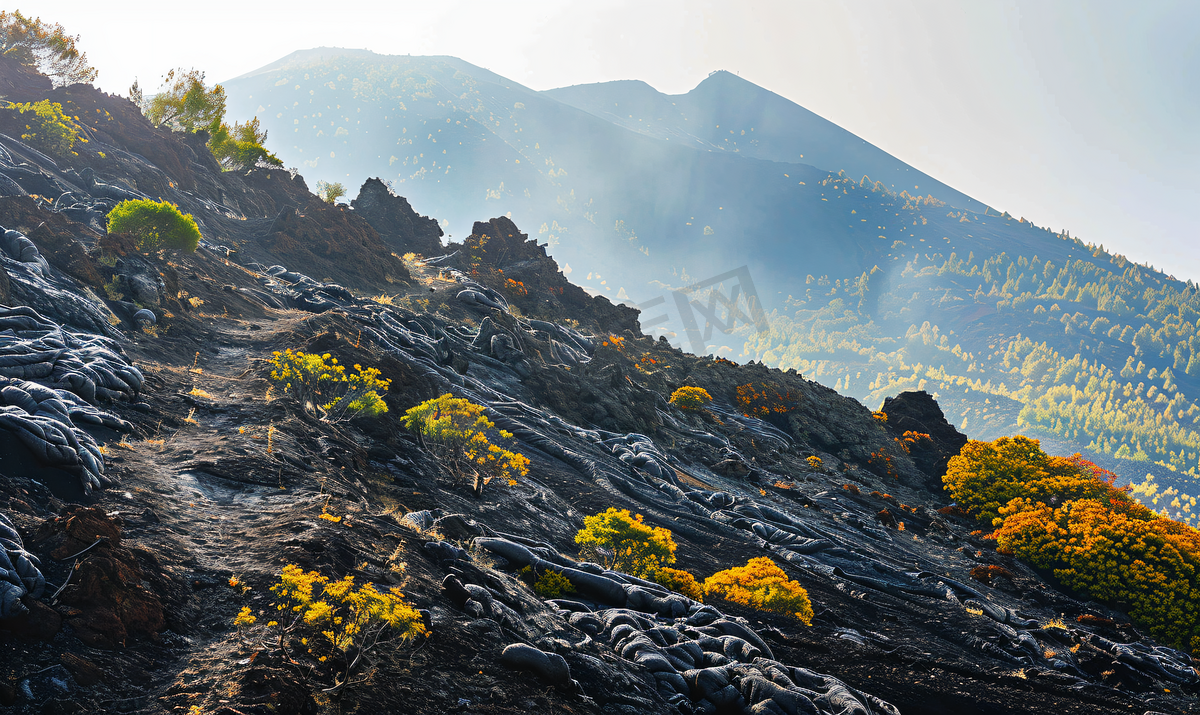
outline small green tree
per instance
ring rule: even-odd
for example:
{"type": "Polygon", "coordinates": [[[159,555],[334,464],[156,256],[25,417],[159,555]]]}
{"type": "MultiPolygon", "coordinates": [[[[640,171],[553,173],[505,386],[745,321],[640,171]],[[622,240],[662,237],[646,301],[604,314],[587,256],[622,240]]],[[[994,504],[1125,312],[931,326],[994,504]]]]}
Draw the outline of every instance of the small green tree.
{"type": "Polygon", "coordinates": [[[187,71],[181,69],[169,71],[162,81],[165,89],[151,96],[142,108],[146,117],[157,126],[167,126],[176,131],[196,131],[220,123],[224,116],[226,107],[226,92],[220,84],[210,89],[204,85],[205,73],[194,69],[187,71]]]}
{"type": "Polygon", "coordinates": [[[124,233],[132,235],[137,239],[137,248],[144,253],[160,249],[181,249],[195,252],[202,236],[192,215],[180,212],[176,206],[166,201],[156,201],[145,199],[124,201],[116,205],[108,215],[108,232],[113,233],[124,233]]]}
{"type": "Polygon", "coordinates": [[[263,147],[267,137],[267,131],[260,128],[259,119],[256,117],[244,124],[236,123],[231,127],[222,121],[214,122],[209,128],[210,136],[208,147],[220,164],[227,169],[242,169],[255,166],[260,161],[273,166],[282,166],[282,161],[263,147]]]}
{"type": "Polygon", "coordinates": [[[318,181],[316,185],[318,197],[327,203],[334,204],[340,198],[346,195],[345,187],[339,182],[332,182],[318,181]]]}
{"type": "Polygon", "coordinates": [[[75,83],[95,81],[98,72],[88,64],[86,54],[79,52],[76,45],[80,37],[68,35],[62,25],[45,23],[38,18],[30,18],[17,11],[0,11],[0,54],[12,58],[49,76],[54,86],[63,86],[75,83]]]}

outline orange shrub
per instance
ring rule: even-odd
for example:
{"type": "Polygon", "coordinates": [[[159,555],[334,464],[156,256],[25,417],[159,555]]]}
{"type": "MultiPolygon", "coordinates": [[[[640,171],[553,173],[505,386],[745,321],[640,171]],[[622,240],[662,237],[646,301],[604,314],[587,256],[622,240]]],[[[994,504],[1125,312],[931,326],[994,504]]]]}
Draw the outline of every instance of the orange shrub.
{"type": "Polygon", "coordinates": [[[1200,530],[1159,516],[1145,507],[1127,500],[1124,493],[1110,487],[1109,499],[1080,499],[1056,507],[1016,498],[1000,510],[1005,520],[996,533],[998,546],[1037,567],[1050,570],[1065,586],[1101,601],[1126,604],[1130,617],[1159,640],[1200,655],[1200,530]]]}
{"type": "Polygon", "coordinates": [[[911,454],[912,448],[919,445],[926,447],[932,445],[932,439],[930,435],[926,433],[922,433],[910,430],[903,433],[902,437],[894,439],[906,452],[911,454]]]}
{"type": "Polygon", "coordinates": [[[704,592],[708,595],[716,595],[726,600],[764,610],[790,615],[810,626],[814,614],[807,592],[798,582],[788,579],[786,573],[768,557],[757,557],[749,560],[745,566],[732,568],[718,572],[704,581],[704,592]]]}
{"type": "Polygon", "coordinates": [[[971,441],[950,463],[944,482],[957,501],[977,517],[998,527],[992,535],[1000,552],[1012,554],[1038,568],[1049,570],[1065,586],[1093,599],[1121,605],[1135,622],[1161,641],[1200,655],[1200,531],[1158,515],[1130,498],[1125,489],[1114,487],[1115,475],[1076,455],[1070,458],[1050,457],[1041,450],[1037,440],[1014,436],[990,442],[971,441]]]}
{"type": "Polygon", "coordinates": [[[796,409],[799,404],[799,395],[794,395],[789,391],[780,392],[776,387],[761,383],[756,388],[752,382],[735,388],[735,399],[739,409],[745,416],[765,419],[771,416],[786,414],[796,409]]]}

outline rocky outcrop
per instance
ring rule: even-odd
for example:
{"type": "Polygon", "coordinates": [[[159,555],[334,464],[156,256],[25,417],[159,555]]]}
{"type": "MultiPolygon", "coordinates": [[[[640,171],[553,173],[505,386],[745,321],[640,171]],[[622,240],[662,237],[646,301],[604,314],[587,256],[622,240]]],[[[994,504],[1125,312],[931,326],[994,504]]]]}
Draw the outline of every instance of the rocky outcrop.
{"type": "MultiPolygon", "coordinates": [[[[319,280],[333,281],[349,287],[367,290],[386,290],[393,284],[409,282],[409,274],[404,265],[383,242],[378,232],[363,219],[344,207],[334,206],[312,197],[299,208],[284,207],[270,224],[261,243],[271,254],[263,257],[262,263],[274,263],[273,258],[289,266],[304,266],[307,273],[319,280]]],[[[246,248],[246,256],[259,258],[255,246],[246,248]]]]}
{"type": "Polygon", "coordinates": [[[355,212],[369,223],[378,233],[391,250],[401,255],[411,252],[426,257],[433,257],[444,253],[441,239],[443,232],[435,219],[419,215],[411,206],[407,198],[393,194],[391,190],[380,178],[371,178],[364,182],[357,197],[350,203],[355,212]]]}
{"type": "Polygon", "coordinates": [[[928,435],[929,439],[916,438],[909,446],[909,451],[917,467],[932,478],[930,482],[931,488],[941,492],[941,477],[945,474],[949,459],[958,454],[962,447],[966,445],[968,438],[947,421],[941,408],[930,394],[922,390],[902,393],[893,398],[886,398],[881,411],[888,416],[888,429],[897,436],[903,438],[904,433],[909,432],[928,435]]]}
{"type": "Polygon", "coordinates": [[[10,101],[19,102],[37,101],[45,96],[51,90],[51,82],[48,77],[6,55],[0,55],[0,96],[10,101]]]}
{"type": "Polygon", "coordinates": [[[553,320],[558,316],[569,314],[582,323],[594,326],[604,326],[610,334],[623,335],[626,330],[632,335],[640,333],[637,310],[612,303],[603,297],[592,298],[581,288],[569,282],[561,272],[556,261],[547,255],[546,248],[522,233],[511,219],[501,216],[486,222],[475,222],[470,236],[461,244],[450,244],[446,249],[450,254],[449,259],[438,265],[452,265],[503,294],[507,301],[529,317],[553,320]]]}
{"type": "Polygon", "coordinates": [[[146,550],[122,545],[120,525],[101,509],[75,507],[63,516],[49,520],[42,524],[34,540],[48,548],[55,559],[79,559],[61,593],[60,601],[71,608],[66,609],[67,622],[83,642],[93,647],[113,649],[127,646],[132,639],[153,636],[166,627],[162,600],[157,593],[168,580],[155,556],[146,550]]]}

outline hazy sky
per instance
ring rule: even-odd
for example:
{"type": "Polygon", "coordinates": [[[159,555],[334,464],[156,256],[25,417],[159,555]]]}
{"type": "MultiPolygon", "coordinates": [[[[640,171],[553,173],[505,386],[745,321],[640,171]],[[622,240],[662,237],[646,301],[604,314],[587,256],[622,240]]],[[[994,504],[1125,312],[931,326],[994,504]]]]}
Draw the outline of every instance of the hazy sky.
{"type": "Polygon", "coordinates": [[[722,2],[667,0],[591,0],[318,2],[258,3],[209,0],[201,4],[122,2],[102,7],[93,0],[19,3],[19,10],[65,24],[100,71],[99,86],[123,94],[136,76],[148,91],[171,66],[203,68],[211,81],[232,78],[298,49],[320,46],[363,48],[386,54],[446,54],[456,56],[537,89],[618,79],[642,79],[665,93],[685,93],[716,68],[734,71],[863,137],[911,165],[997,208],[1147,262],[1183,278],[1200,279],[1200,2],[1194,0],[1057,2],[859,0],[852,2],[777,0],[722,2]]]}

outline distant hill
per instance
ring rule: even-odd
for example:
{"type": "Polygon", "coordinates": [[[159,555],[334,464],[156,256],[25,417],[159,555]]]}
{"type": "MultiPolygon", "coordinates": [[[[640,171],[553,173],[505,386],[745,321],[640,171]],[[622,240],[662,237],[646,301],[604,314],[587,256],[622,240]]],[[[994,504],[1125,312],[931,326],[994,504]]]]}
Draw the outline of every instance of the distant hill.
{"type": "Polygon", "coordinates": [[[696,149],[736,153],[742,156],[778,162],[806,164],[833,170],[843,170],[854,179],[869,176],[894,191],[906,190],[911,193],[930,194],[956,207],[983,212],[985,205],[902,162],[872,144],[787,99],[725,71],[716,71],[685,95],[664,95],[642,81],[621,81],[573,86],[549,90],[543,93],[629,130],[666,141],[675,141],[696,149]]]}
{"type": "Polygon", "coordinates": [[[782,97],[725,72],[716,72],[686,95],[665,96],[642,82],[615,82],[538,92],[456,58],[386,56],[325,48],[298,52],[225,84],[232,116],[258,116],[270,132],[269,147],[312,179],[340,180],[352,189],[369,176],[383,177],[420,212],[442,219],[449,235],[462,237],[476,219],[506,214],[545,244],[572,280],[588,290],[642,306],[642,326],[689,350],[795,369],[873,407],[901,390],[925,388],[936,394],[951,420],[975,438],[1026,432],[1067,453],[1079,450],[1137,484],[1146,503],[1192,521],[1200,462],[1200,298],[1194,285],[985,206],[782,97]]]}
{"type": "Polygon", "coordinates": [[[674,99],[625,83],[536,92],[478,67],[450,57],[386,57],[360,51],[318,50],[299,52],[227,83],[231,115],[260,117],[280,157],[314,177],[356,184],[368,176],[381,176],[423,212],[443,220],[450,235],[460,234],[481,217],[509,213],[518,224],[534,230],[579,283],[594,291],[640,303],[661,296],[663,285],[678,286],[747,266],[765,306],[781,306],[802,264],[807,272],[854,275],[885,259],[891,242],[878,239],[879,230],[846,223],[818,184],[833,168],[860,179],[866,173],[888,190],[905,190],[977,210],[984,207],[800,107],[727,73],[716,73],[682,99],[680,111],[652,132],[634,132],[594,107],[611,96],[646,95],[641,111],[654,115],[654,104],[674,99]],[[732,149],[720,137],[728,120],[739,126],[732,149]],[[806,151],[823,157],[820,166],[804,160],[806,151]],[[685,142],[684,130],[708,122],[685,142]],[[735,114],[725,107],[740,103],[748,108],[735,114]]]}

